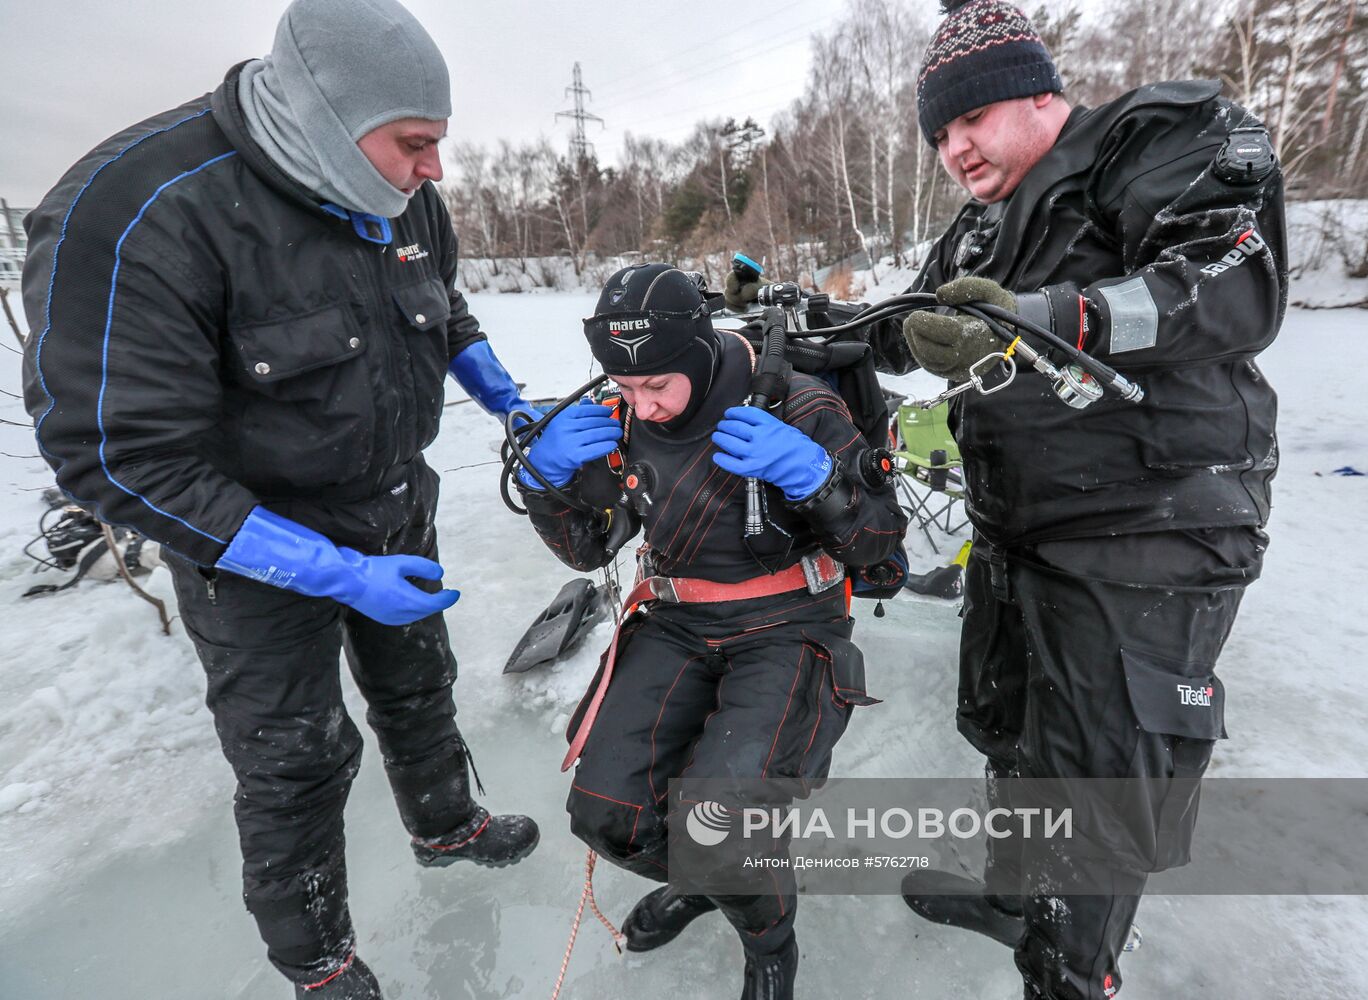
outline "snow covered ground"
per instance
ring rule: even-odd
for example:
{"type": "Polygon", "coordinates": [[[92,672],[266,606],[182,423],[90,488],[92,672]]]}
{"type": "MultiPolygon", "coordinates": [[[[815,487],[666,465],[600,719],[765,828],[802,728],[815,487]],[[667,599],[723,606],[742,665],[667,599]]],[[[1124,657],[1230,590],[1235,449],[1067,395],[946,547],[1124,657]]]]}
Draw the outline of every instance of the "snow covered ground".
{"type": "MultiPolygon", "coordinates": [[[[33,537],[49,475],[24,427],[0,428],[0,716],[0,997],[33,1000],[98,996],[104,1000],[188,997],[281,1000],[289,990],[270,968],[239,898],[239,862],[231,813],[232,777],[216,746],[197,660],[181,628],[162,638],[153,611],[119,584],[86,583],[69,593],[28,601],[18,595],[36,581],[19,549],[33,537]]],[[[413,864],[372,744],[347,810],[353,910],[362,952],[396,1000],[549,997],[582,881],[583,847],[568,834],[562,806],[568,779],[558,771],[567,712],[587,682],[606,626],[569,662],[521,677],[502,677],[501,666],[524,627],[570,575],[497,498],[494,423],[470,404],[451,407],[428,461],[444,475],[439,527],[448,580],[464,594],[447,616],[461,663],[459,714],[495,809],[527,811],[543,824],[543,845],[515,869],[422,871],[413,864]]],[[[1226,776],[1367,776],[1368,676],[1360,667],[1368,630],[1368,544],[1360,528],[1368,508],[1368,480],[1330,474],[1346,464],[1368,471],[1362,430],[1368,375],[1357,361],[1368,327],[1363,310],[1294,311],[1263,364],[1281,397],[1282,462],[1264,578],[1251,589],[1220,668],[1228,689],[1229,741],[1221,744],[1211,773],[1226,776]]],[[[1146,948],[1125,960],[1127,1000],[1237,996],[1250,1000],[1335,997],[1368,958],[1368,902],[1358,897],[1151,897],[1141,906],[1146,948]]],[[[1008,952],[983,938],[917,921],[897,897],[805,899],[798,926],[804,955],[800,997],[1017,1000],[1021,989],[1008,952]]],[[[953,729],[956,610],[952,603],[903,597],[875,620],[867,603],[857,609],[877,707],[859,711],[836,755],[835,772],[847,776],[975,775],[981,761],[953,729]]],[[[740,948],[724,921],[707,918],[658,955],[617,958],[603,928],[587,918],[563,996],[713,998],[738,992],[740,948]]],[[[534,396],[568,391],[589,371],[577,320],[592,309],[593,295],[570,293],[471,297],[504,360],[534,396]]],[[[619,921],[647,886],[605,864],[596,880],[600,904],[619,921]]],[[[24,424],[18,357],[0,329],[0,418],[24,424]]],[[[171,601],[169,579],[159,569],[148,586],[171,601]]],[[[935,561],[913,536],[921,567],[935,561]]],[[[363,708],[353,691],[348,704],[359,721],[363,708]]]]}

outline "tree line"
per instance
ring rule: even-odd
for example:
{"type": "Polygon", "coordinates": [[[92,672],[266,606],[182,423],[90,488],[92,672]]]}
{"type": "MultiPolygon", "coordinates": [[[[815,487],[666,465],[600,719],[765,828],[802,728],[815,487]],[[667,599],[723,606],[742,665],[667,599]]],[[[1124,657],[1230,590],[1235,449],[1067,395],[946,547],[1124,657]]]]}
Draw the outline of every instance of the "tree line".
{"type": "MultiPolygon", "coordinates": [[[[546,258],[568,258],[576,274],[627,254],[688,262],[712,272],[736,249],[764,259],[784,278],[825,276],[827,288],[841,294],[842,266],[899,266],[916,266],[915,247],[941,230],[965,197],[946,177],[916,124],[916,73],[935,23],[926,4],[903,0],[852,0],[831,31],[812,38],[812,65],[802,95],[764,128],[751,117],[702,120],[682,143],[628,134],[615,164],[561,154],[544,139],[534,144],[458,145],[445,193],[466,257],[491,258],[491,267],[519,268],[535,284],[555,284],[557,271],[546,258]]],[[[1273,135],[1293,198],[1335,198],[1368,195],[1368,13],[1360,0],[1153,0],[1145,4],[1107,0],[1091,18],[1070,1],[1027,9],[1057,62],[1070,102],[1094,106],[1144,83],[1196,77],[1220,79],[1224,94],[1258,114],[1273,135]]]]}

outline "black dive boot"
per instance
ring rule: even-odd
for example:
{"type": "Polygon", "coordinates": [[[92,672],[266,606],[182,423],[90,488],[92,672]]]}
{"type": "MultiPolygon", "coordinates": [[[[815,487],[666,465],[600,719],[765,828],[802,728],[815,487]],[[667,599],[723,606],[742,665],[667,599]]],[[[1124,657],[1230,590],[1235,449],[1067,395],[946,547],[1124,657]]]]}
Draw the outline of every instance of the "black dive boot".
{"type": "Polygon", "coordinates": [[[651,951],[668,943],[680,934],[686,926],[699,916],[717,909],[716,904],[706,896],[674,893],[669,886],[664,886],[643,897],[628,915],[622,929],[627,938],[626,949],[633,952],[651,951]]]}
{"type": "Polygon", "coordinates": [[[514,864],[531,854],[539,842],[539,828],[530,817],[515,814],[491,815],[482,807],[477,807],[471,818],[451,832],[435,838],[412,838],[412,849],[419,864],[428,867],[444,867],[462,859],[487,867],[503,867],[514,864]]]}
{"type": "Polygon", "coordinates": [[[378,982],[366,964],[354,956],[349,963],[336,973],[328,978],[310,986],[295,985],[296,1000],[383,1000],[378,982]]]}
{"type": "Polygon", "coordinates": [[[904,900],[914,912],[935,923],[976,931],[1010,947],[1015,947],[1024,932],[1025,924],[1019,898],[990,894],[985,884],[975,879],[939,871],[914,871],[904,878],[901,887],[904,900]]]}
{"type": "Polygon", "coordinates": [[[793,1000],[799,954],[796,938],[791,935],[786,944],[780,951],[770,954],[758,955],[746,950],[744,987],[740,1000],[793,1000]]]}

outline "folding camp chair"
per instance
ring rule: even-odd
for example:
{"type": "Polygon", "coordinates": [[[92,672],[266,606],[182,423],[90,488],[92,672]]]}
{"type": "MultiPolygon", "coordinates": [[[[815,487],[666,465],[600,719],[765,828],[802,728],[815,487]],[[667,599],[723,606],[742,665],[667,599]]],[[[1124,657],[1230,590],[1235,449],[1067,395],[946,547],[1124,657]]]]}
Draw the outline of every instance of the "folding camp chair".
{"type": "Polygon", "coordinates": [[[898,487],[908,501],[907,510],[938,555],[940,551],[932,532],[932,528],[951,536],[969,523],[961,505],[964,495],[961,457],[947,423],[948,403],[942,403],[930,409],[907,404],[899,405],[896,412],[895,429],[897,439],[894,453],[899,469],[898,487]]]}

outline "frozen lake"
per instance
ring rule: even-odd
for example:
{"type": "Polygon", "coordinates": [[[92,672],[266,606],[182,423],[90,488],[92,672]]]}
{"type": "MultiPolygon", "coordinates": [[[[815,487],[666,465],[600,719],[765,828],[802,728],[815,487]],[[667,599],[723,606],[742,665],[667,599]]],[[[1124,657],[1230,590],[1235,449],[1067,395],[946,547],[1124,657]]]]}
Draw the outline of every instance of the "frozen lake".
{"type": "MultiPolygon", "coordinates": [[[[0,608],[0,997],[27,1000],[191,998],[283,1000],[289,988],[271,968],[240,899],[239,860],[231,813],[232,777],[212,734],[198,661],[179,626],[162,638],[151,610],[121,586],[95,584],[29,603],[18,596],[35,581],[21,552],[42,510],[37,490],[52,482],[27,429],[0,426],[0,608]]],[[[606,625],[568,663],[517,678],[499,673],[517,637],[571,574],[497,498],[497,425],[472,405],[451,406],[428,462],[444,476],[439,528],[447,581],[464,595],[447,616],[461,669],[456,702],[494,811],[527,811],[543,826],[542,845],[528,861],[500,872],[462,866],[429,872],[414,865],[372,742],[347,810],[352,907],[362,953],[393,1000],[549,997],[582,884],[584,849],[568,832],[563,806],[569,778],[559,772],[566,715],[589,679],[606,625]]],[[[1361,429],[1368,379],[1358,365],[1329,373],[1326,358],[1353,358],[1362,342],[1363,311],[1294,312],[1263,366],[1280,393],[1282,461],[1265,575],[1249,594],[1219,670],[1227,686],[1230,740],[1218,747],[1213,775],[1358,776],[1368,775],[1368,676],[1360,668],[1368,586],[1362,525],[1367,479],[1328,475],[1336,466],[1368,467],[1361,429]]],[[[1139,910],[1146,947],[1124,960],[1127,1000],[1237,996],[1249,999],[1338,996],[1368,956],[1368,903],[1358,897],[1152,897],[1139,910]]],[[[1007,950],[979,936],[921,923],[896,896],[804,899],[797,926],[803,955],[799,997],[1019,1000],[1020,983],[1007,950]]],[[[978,774],[982,761],[954,731],[956,606],[907,597],[876,620],[869,602],[856,602],[872,693],[884,704],[858,711],[836,754],[833,773],[848,776],[956,776],[978,774]]],[[[605,931],[587,914],[562,996],[712,998],[739,993],[740,945],[721,917],[705,918],[658,954],[618,958],[605,931]]],[[[568,391],[587,378],[589,357],[578,328],[593,295],[473,296],[471,302],[504,361],[533,397],[568,391]]],[[[617,921],[650,886],[605,864],[595,880],[600,905],[617,921]]],[[[0,390],[20,392],[19,357],[0,350],[0,390]]],[[[0,416],[24,423],[22,403],[3,394],[0,416]]],[[[156,571],[149,588],[169,598],[166,571],[156,571]]],[[[360,724],[364,711],[353,691],[348,706],[360,724]]],[[[914,538],[922,568],[934,562],[914,538]]]]}

